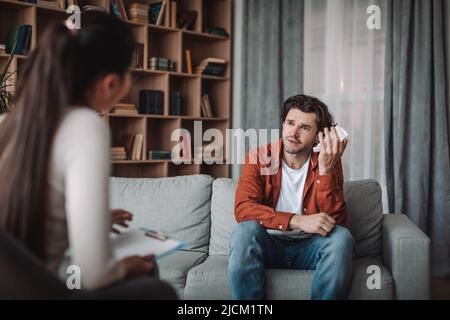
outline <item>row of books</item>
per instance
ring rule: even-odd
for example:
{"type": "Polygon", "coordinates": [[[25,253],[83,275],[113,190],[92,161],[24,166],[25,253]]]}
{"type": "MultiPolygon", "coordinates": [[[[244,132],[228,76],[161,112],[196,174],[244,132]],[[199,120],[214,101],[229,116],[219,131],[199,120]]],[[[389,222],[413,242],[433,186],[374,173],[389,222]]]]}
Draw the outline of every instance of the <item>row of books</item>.
{"type": "Polygon", "coordinates": [[[169,150],[150,150],[148,154],[148,159],[151,160],[170,160],[171,158],[171,151],[169,150]]]}
{"type": "Polygon", "coordinates": [[[225,73],[225,70],[227,62],[225,59],[223,59],[208,57],[210,58],[203,59],[200,64],[196,67],[196,74],[204,75],[215,76],[223,77],[225,73]]]}
{"type": "Polygon", "coordinates": [[[172,60],[167,58],[159,57],[151,57],[149,60],[149,66],[150,70],[169,71],[171,71],[175,72],[176,70],[176,65],[175,61],[172,60]]]}
{"type": "Polygon", "coordinates": [[[111,156],[112,160],[143,160],[143,148],[144,138],[143,134],[126,134],[121,137],[121,141],[119,143],[120,146],[114,147],[111,148],[111,156]]]}
{"type": "Polygon", "coordinates": [[[23,2],[35,4],[42,7],[58,9],[65,9],[71,4],[75,4],[71,2],[73,1],[59,0],[21,0],[21,2],[23,2]]]}
{"type": "Polygon", "coordinates": [[[201,99],[201,111],[202,117],[214,117],[214,114],[213,114],[211,105],[210,100],[208,94],[204,94],[201,99]]]}
{"type": "MultiPolygon", "coordinates": [[[[148,4],[135,2],[128,5],[126,12],[120,12],[123,10],[120,10],[121,4],[118,4],[117,10],[112,10],[117,16],[123,19],[129,19],[132,21],[143,23],[148,23],[159,26],[163,25],[169,27],[175,28],[177,24],[177,1],[166,1],[154,1],[148,4]]],[[[122,0],[112,0],[118,3],[122,2],[122,0]]]]}
{"type": "Polygon", "coordinates": [[[157,90],[139,90],[139,114],[158,114],[162,115],[164,107],[164,95],[163,91],[157,90]]]}
{"type": "Polygon", "coordinates": [[[9,30],[7,34],[7,38],[5,46],[5,52],[9,54],[14,51],[14,55],[15,54],[23,55],[27,53],[30,47],[32,31],[32,26],[27,24],[25,24],[16,26],[9,30]]]}

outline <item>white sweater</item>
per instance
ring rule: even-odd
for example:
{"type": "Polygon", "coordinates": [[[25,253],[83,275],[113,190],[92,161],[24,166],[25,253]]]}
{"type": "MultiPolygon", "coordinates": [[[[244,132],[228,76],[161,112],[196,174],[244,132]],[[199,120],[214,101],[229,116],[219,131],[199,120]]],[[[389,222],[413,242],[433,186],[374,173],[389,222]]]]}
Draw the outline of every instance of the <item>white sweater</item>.
{"type": "Polygon", "coordinates": [[[81,284],[83,289],[90,289],[104,286],[123,278],[125,272],[122,265],[115,260],[112,251],[109,235],[111,224],[111,216],[109,208],[110,143],[107,126],[94,110],[86,107],[78,107],[65,114],[56,132],[49,161],[49,191],[50,209],[46,218],[46,265],[49,270],[59,274],[60,278],[65,282],[69,274],[65,274],[67,265],[71,264],[79,266],[81,271],[81,284]],[[70,245],[70,256],[65,254],[70,245]]]}

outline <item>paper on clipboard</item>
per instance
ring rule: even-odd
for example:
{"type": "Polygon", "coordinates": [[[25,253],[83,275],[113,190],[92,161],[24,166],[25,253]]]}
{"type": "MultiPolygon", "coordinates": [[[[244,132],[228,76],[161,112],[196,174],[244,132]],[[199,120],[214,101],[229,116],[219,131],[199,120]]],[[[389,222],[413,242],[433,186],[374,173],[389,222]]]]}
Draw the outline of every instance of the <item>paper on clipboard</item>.
{"type": "Polygon", "coordinates": [[[165,240],[161,240],[151,237],[145,235],[145,231],[134,229],[136,230],[130,230],[119,235],[112,239],[112,244],[115,256],[119,260],[126,257],[135,255],[142,256],[154,254],[157,259],[162,257],[172,252],[177,249],[182,249],[187,247],[188,243],[169,238],[165,240]]]}

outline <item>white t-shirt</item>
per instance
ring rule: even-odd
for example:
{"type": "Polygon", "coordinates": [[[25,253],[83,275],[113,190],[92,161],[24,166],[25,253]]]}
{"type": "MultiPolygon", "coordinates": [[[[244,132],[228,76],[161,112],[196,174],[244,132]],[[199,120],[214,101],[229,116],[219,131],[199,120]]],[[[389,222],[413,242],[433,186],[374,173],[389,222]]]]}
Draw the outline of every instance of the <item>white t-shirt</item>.
{"type": "Polygon", "coordinates": [[[279,197],[276,208],[276,211],[291,212],[291,213],[302,214],[302,199],[303,193],[308,171],[310,160],[310,156],[308,159],[299,170],[290,168],[283,159],[282,164],[282,169],[281,188],[279,197]]]}
{"type": "MultiPolygon", "coordinates": [[[[308,172],[311,156],[309,156],[307,160],[301,168],[297,170],[289,167],[283,160],[282,162],[282,166],[281,189],[276,208],[276,211],[290,212],[297,214],[302,214],[302,201],[304,189],[308,172]]],[[[268,229],[267,232],[272,235],[278,238],[296,241],[309,238],[313,235],[300,230],[294,230],[284,231],[268,229]]]]}

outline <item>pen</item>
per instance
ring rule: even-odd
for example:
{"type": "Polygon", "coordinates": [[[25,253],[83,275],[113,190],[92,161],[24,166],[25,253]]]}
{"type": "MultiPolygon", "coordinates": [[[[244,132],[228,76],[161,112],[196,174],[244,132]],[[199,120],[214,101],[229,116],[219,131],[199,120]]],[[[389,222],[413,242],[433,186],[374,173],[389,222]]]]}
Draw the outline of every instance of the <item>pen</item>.
{"type": "Polygon", "coordinates": [[[151,237],[158,239],[163,241],[168,239],[168,236],[165,234],[161,232],[153,231],[154,230],[145,229],[145,235],[151,237]]]}

